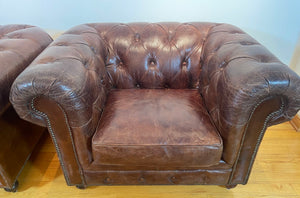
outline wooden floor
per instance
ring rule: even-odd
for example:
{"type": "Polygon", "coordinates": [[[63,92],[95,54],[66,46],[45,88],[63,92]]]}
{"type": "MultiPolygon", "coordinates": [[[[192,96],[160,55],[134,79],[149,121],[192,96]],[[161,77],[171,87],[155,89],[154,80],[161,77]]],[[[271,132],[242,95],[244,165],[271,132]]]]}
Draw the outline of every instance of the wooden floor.
{"type": "Polygon", "coordinates": [[[300,133],[295,131],[288,122],[269,128],[262,143],[251,174],[248,185],[239,185],[235,188],[230,190],[220,186],[203,186],[199,185],[181,186],[105,186],[89,187],[84,190],[80,190],[75,187],[67,186],[64,179],[54,147],[48,134],[45,135],[28,162],[19,178],[20,183],[18,192],[14,193],[10,193],[6,192],[0,188],[0,197],[20,197],[24,198],[47,197],[52,198],[83,197],[90,198],[88,197],[129,198],[138,197],[147,198],[160,197],[158,198],[170,197],[174,198],[197,197],[213,198],[218,197],[224,198],[235,197],[243,198],[250,197],[265,197],[275,198],[284,197],[293,198],[300,197],[300,133]]]}

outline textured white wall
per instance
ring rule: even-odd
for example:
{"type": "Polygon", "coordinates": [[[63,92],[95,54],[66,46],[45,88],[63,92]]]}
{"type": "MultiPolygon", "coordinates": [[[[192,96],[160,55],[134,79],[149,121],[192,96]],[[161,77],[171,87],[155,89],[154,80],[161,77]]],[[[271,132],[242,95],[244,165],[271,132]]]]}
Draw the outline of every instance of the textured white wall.
{"type": "Polygon", "coordinates": [[[268,48],[285,63],[289,65],[300,31],[300,0],[248,0],[250,1],[236,0],[221,1],[215,0],[116,0],[87,0],[83,1],[69,0],[0,0],[0,24],[17,23],[25,23],[39,26],[45,29],[66,30],[73,26],[84,23],[91,22],[127,22],[144,21],[148,22],[169,21],[189,22],[190,21],[204,21],[229,23],[240,27],[254,37],[268,48]]]}
{"type": "Polygon", "coordinates": [[[290,63],[291,68],[300,75],[300,35],[297,43],[297,44],[295,48],[295,50],[290,63]]]}

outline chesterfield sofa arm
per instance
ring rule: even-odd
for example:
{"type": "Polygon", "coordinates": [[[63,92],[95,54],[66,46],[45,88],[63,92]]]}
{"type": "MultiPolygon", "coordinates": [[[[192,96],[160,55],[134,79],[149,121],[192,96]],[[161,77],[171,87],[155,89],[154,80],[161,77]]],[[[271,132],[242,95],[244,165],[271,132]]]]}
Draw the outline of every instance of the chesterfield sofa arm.
{"type": "MultiPolygon", "coordinates": [[[[80,136],[83,147],[87,147],[86,139],[91,136],[90,132],[96,129],[106,97],[105,79],[102,77],[106,74],[103,61],[100,55],[99,46],[101,41],[91,28],[85,27],[84,32],[70,30],[50,44],[16,80],[12,86],[12,90],[10,95],[10,99],[20,117],[26,120],[42,126],[47,126],[55,144],[67,182],[71,185],[73,174],[67,175],[70,173],[79,171],[73,171],[68,164],[74,163],[78,169],[77,153],[73,152],[73,137],[80,136]],[[80,131],[76,135],[76,130],[80,131]]],[[[88,151],[82,151],[86,157],[83,161],[87,160],[88,151]]]]}
{"type": "Polygon", "coordinates": [[[97,23],[80,25],[69,30],[52,43],[15,81],[12,88],[10,100],[21,117],[34,123],[47,126],[56,148],[67,183],[81,188],[90,185],[123,184],[217,184],[232,187],[238,184],[246,184],[259,146],[267,126],[291,119],[300,107],[300,81],[298,76],[251,37],[236,27],[226,24],[196,23],[143,23],[121,24],[97,23]]]}
{"type": "Polygon", "coordinates": [[[9,96],[12,84],[19,74],[52,42],[52,38],[44,31],[41,28],[34,26],[22,24],[8,24],[4,25],[0,25],[0,187],[9,192],[16,192],[18,189],[18,178],[21,172],[35,147],[44,133],[45,129],[30,123],[26,122],[18,117],[9,101],[9,96]]]}
{"type": "MultiPolygon", "coordinates": [[[[264,47],[247,34],[238,28],[227,24],[218,24],[210,29],[206,40],[204,44],[202,58],[203,63],[200,81],[200,92],[203,97],[207,109],[214,123],[223,139],[224,146],[223,159],[230,164],[234,164],[239,167],[242,163],[251,162],[254,158],[266,127],[292,119],[299,109],[300,99],[300,79],[298,75],[281,62],[264,47]],[[249,156],[247,158],[240,153],[248,149],[249,156]],[[237,155],[242,155],[244,159],[236,160],[237,155]]],[[[250,170],[245,170],[249,176],[250,170]]],[[[246,183],[248,177],[242,183],[246,183]]]]}
{"type": "Polygon", "coordinates": [[[46,125],[45,119],[36,113],[32,107],[33,102],[36,98],[43,97],[52,100],[62,107],[67,114],[71,127],[78,127],[87,124],[92,118],[96,111],[101,111],[98,107],[94,108],[92,104],[98,105],[105,102],[106,94],[103,77],[106,73],[104,69],[104,64],[97,47],[92,47],[99,45],[100,40],[93,32],[89,32],[89,29],[85,29],[85,32],[78,32],[70,30],[50,44],[17,79],[12,86],[12,90],[10,95],[10,99],[21,118],[35,123],[44,126],[46,125]]]}

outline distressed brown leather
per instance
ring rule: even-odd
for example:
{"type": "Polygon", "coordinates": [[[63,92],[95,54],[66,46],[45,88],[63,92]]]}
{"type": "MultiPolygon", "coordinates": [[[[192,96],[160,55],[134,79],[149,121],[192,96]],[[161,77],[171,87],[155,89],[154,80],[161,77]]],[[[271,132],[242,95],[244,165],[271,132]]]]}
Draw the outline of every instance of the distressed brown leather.
{"type": "Polygon", "coordinates": [[[284,121],[290,120],[296,114],[299,109],[300,98],[299,97],[300,87],[299,85],[300,81],[298,76],[293,71],[283,64],[264,47],[248,35],[238,28],[227,24],[213,26],[209,31],[202,56],[202,71],[200,77],[200,91],[203,97],[207,109],[224,142],[224,149],[223,158],[228,164],[233,164],[238,153],[243,132],[249,122],[249,118],[255,106],[267,98],[279,96],[286,100],[285,107],[281,114],[275,116],[269,121],[269,125],[277,124],[284,121]]]}
{"type": "Polygon", "coordinates": [[[12,84],[15,79],[33,60],[52,40],[50,36],[41,29],[37,27],[26,25],[0,25],[0,90],[0,115],[9,105],[9,94],[10,88],[12,84]]]}
{"type": "MultiPolygon", "coordinates": [[[[96,23],[76,26],[65,33],[56,40],[18,77],[13,85],[10,98],[17,112],[22,118],[34,123],[48,127],[58,151],[63,168],[67,183],[71,185],[127,184],[189,184],[193,183],[234,185],[247,182],[260,142],[267,127],[290,119],[300,109],[300,78],[256,41],[238,28],[227,24],[203,23],[148,23],[114,24],[96,23]],[[218,156],[213,161],[206,147],[205,152],[185,153],[185,146],[194,146],[201,134],[218,135],[222,138],[222,157],[218,156]],[[178,152],[173,150],[168,160],[164,147],[177,145],[178,152]],[[184,135],[185,131],[195,130],[196,136],[184,135]],[[176,178],[176,172],[180,175],[175,182],[170,182],[170,176],[176,178]],[[138,144],[140,149],[132,150],[129,146],[138,144]],[[107,151],[107,145],[116,145],[112,150],[107,151]],[[176,129],[168,130],[167,122],[176,129]],[[200,159],[212,160],[208,164],[200,159]],[[147,175],[146,183],[143,175],[147,175]],[[164,103],[168,108],[163,108],[164,103]]],[[[202,141],[207,145],[214,145],[215,141],[206,136],[202,141]]]]}
{"type": "Polygon", "coordinates": [[[45,128],[37,126],[20,119],[12,107],[9,102],[9,92],[12,84],[15,79],[39,54],[52,40],[50,36],[38,27],[26,25],[0,25],[0,187],[12,189],[24,165],[28,159],[34,147],[37,143],[45,128]]]}
{"type": "Polygon", "coordinates": [[[121,90],[113,90],[109,93],[100,124],[92,140],[92,148],[94,156],[94,163],[104,164],[108,165],[112,164],[123,165],[138,165],[160,167],[166,166],[171,167],[184,167],[188,166],[197,167],[205,167],[218,164],[221,158],[222,152],[222,140],[209,120],[209,116],[203,106],[201,97],[197,90],[193,89],[162,89],[158,90],[150,89],[123,89],[121,90]]]}

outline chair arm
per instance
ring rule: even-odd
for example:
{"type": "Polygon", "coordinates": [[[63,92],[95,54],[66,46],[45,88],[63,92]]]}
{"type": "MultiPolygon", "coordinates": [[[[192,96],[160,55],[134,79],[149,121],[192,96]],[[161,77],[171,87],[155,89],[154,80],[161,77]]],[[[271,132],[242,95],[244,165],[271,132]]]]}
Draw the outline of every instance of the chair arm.
{"type": "Polygon", "coordinates": [[[52,38],[45,32],[41,29],[37,27],[26,25],[0,25],[0,77],[0,115],[4,112],[9,105],[9,93],[11,86],[15,79],[33,60],[45,48],[52,42],[52,38]]]}
{"type": "Polygon", "coordinates": [[[18,76],[13,85],[11,90],[10,99],[12,104],[21,118],[43,126],[47,126],[56,148],[66,180],[69,185],[84,184],[84,179],[82,178],[81,167],[91,162],[92,157],[89,145],[91,137],[95,131],[100,118],[106,97],[106,73],[104,60],[105,54],[102,41],[95,29],[86,25],[82,25],[71,29],[58,38],[36,58],[28,68],[18,76]]]}
{"type": "Polygon", "coordinates": [[[68,116],[68,120],[71,127],[78,127],[87,124],[92,118],[95,111],[100,111],[106,97],[105,90],[105,71],[104,62],[100,52],[100,40],[92,28],[79,26],[72,29],[62,35],[53,42],[33,61],[31,65],[22,72],[15,81],[11,90],[10,100],[20,117],[31,122],[44,126],[46,125],[45,119],[35,112],[31,107],[33,99],[43,96],[54,101],[61,106],[68,116]]]}
{"type": "MultiPolygon", "coordinates": [[[[283,103],[283,110],[279,113],[273,113],[271,117],[267,115],[262,119],[266,120],[268,125],[276,124],[290,119],[296,114],[300,107],[300,80],[299,76],[283,64],[266,49],[251,37],[239,29],[233,26],[225,24],[218,24],[210,29],[206,40],[203,47],[202,60],[202,69],[199,88],[205,102],[206,107],[215,125],[223,139],[224,143],[224,152],[223,157],[226,162],[233,164],[239,151],[244,134],[256,108],[264,101],[273,97],[280,97],[283,103]]],[[[273,112],[279,110],[274,106],[273,112]]]]}

